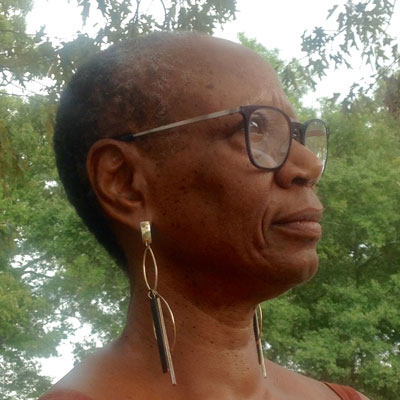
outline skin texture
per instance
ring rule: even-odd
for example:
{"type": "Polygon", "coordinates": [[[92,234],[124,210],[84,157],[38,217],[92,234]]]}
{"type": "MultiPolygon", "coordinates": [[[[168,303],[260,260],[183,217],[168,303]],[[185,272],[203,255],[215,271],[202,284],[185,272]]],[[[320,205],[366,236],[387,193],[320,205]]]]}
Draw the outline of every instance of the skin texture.
{"type": "MultiPolygon", "coordinates": [[[[242,117],[238,114],[190,125],[171,133],[165,132],[152,136],[155,147],[164,146],[164,153],[158,157],[145,151],[146,146],[103,139],[93,145],[88,156],[87,169],[91,184],[129,260],[132,297],[126,326],[120,338],[79,365],[52,389],[76,389],[95,400],[116,399],[216,399],[333,400],[338,398],[332,391],[320,383],[266,361],[268,377],[263,380],[258,363],[252,324],[252,318],[256,305],[309,280],[316,272],[318,265],[316,246],[321,234],[317,224],[310,223],[311,229],[301,228],[291,222],[297,214],[320,216],[323,208],[313,190],[321,174],[321,164],[314,155],[299,143],[294,142],[287,162],[277,172],[268,172],[255,168],[248,159],[241,123],[242,117]],[[159,268],[159,291],[172,307],[177,325],[177,341],[173,357],[178,386],[172,387],[168,373],[162,375],[141,267],[144,247],[140,238],[139,223],[145,220],[152,221],[153,247],[159,268]]],[[[166,87],[165,97],[175,104],[171,122],[247,104],[271,105],[282,109],[295,121],[295,115],[272,68],[256,54],[241,46],[213,38],[187,38],[187,49],[171,49],[170,56],[176,59],[176,69],[171,69],[165,81],[171,81],[171,88],[166,87]]],[[[171,324],[167,317],[167,328],[171,337],[171,324]]]]}

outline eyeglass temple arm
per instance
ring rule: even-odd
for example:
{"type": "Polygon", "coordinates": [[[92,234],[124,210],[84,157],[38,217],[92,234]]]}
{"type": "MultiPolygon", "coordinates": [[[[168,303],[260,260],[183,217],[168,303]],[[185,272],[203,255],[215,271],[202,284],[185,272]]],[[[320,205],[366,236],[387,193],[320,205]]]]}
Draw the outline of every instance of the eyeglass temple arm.
{"type": "Polygon", "coordinates": [[[300,143],[304,145],[305,143],[305,125],[302,123],[295,121],[291,121],[291,122],[293,129],[293,137],[296,141],[297,140],[299,139],[300,143]]]}
{"type": "Polygon", "coordinates": [[[237,108],[225,110],[192,118],[173,123],[154,128],[147,130],[134,134],[127,134],[119,138],[119,140],[129,141],[133,140],[138,137],[157,132],[165,130],[174,128],[185,125],[201,121],[216,118],[227,115],[230,115],[235,113],[240,112],[240,107],[237,108]]]}
{"type": "MultiPolygon", "coordinates": [[[[299,137],[300,141],[304,146],[305,143],[305,136],[307,124],[308,121],[304,123],[302,123],[295,121],[291,121],[292,125],[294,129],[294,135],[295,137],[299,137]]],[[[328,131],[324,132],[320,130],[317,129],[313,129],[307,136],[309,137],[324,136],[328,135],[328,131]]]]}

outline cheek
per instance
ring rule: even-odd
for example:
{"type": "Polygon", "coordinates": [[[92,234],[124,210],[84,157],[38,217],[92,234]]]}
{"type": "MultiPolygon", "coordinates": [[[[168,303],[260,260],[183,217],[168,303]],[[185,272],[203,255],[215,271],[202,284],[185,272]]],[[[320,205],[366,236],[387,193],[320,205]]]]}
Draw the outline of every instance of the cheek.
{"type": "Polygon", "coordinates": [[[262,245],[262,227],[265,216],[268,212],[269,194],[272,181],[272,174],[260,171],[253,167],[246,158],[245,163],[229,161],[221,162],[219,156],[214,163],[212,157],[208,157],[208,162],[198,161],[193,157],[189,168],[180,169],[174,168],[168,169],[175,172],[161,177],[155,187],[153,198],[157,199],[153,206],[155,210],[155,224],[158,228],[160,243],[165,244],[165,248],[176,248],[180,253],[195,256],[200,258],[211,258],[217,263],[228,259],[232,262],[249,262],[254,259],[255,254],[262,245]]]}

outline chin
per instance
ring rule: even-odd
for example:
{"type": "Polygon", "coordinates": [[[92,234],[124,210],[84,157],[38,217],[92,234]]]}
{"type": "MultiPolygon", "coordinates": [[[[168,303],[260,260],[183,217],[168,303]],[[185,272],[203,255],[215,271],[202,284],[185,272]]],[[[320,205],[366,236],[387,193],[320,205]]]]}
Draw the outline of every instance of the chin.
{"type": "Polygon", "coordinates": [[[287,253],[283,255],[279,254],[274,257],[271,256],[267,258],[267,262],[263,269],[264,271],[263,278],[264,282],[275,294],[269,297],[275,297],[295,287],[303,284],[309,281],[317,273],[319,263],[318,256],[314,248],[307,251],[287,253]]]}
{"type": "Polygon", "coordinates": [[[303,257],[298,259],[297,269],[298,269],[301,275],[301,281],[304,283],[310,280],[315,275],[318,270],[319,262],[318,256],[315,250],[313,250],[306,253],[303,257]]]}

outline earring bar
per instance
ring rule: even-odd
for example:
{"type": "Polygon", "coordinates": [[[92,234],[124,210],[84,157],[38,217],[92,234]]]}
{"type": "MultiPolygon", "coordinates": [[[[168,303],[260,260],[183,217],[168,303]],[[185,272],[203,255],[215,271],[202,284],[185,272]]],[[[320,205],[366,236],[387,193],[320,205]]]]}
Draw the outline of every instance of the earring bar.
{"type": "Polygon", "coordinates": [[[162,339],[164,346],[166,355],[168,370],[170,374],[171,380],[173,385],[176,385],[176,380],[174,368],[172,360],[171,354],[168,337],[164,320],[164,317],[161,305],[160,299],[161,298],[157,296],[157,304],[159,308],[160,312],[160,317],[162,332],[162,339]]]}
{"type": "Polygon", "coordinates": [[[154,328],[162,367],[163,374],[168,372],[167,350],[166,352],[165,341],[163,335],[163,331],[162,326],[163,322],[161,319],[161,313],[160,306],[159,302],[155,293],[149,292],[150,304],[152,313],[153,321],[154,328]]]}

